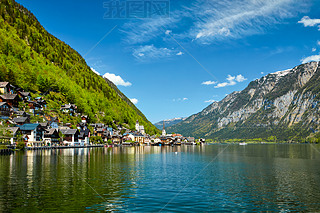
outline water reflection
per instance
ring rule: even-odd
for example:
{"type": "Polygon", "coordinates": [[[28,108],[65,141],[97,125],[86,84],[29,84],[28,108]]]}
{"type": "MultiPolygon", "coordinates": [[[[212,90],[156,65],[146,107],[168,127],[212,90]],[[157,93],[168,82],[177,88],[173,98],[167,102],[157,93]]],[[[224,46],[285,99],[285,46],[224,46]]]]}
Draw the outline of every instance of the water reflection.
{"type": "Polygon", "coordinates": [[[245,146],[231,145],[224,151],[227,145],[212,145],[204,146],[152,147],[148,146],[80,149],[72,149],[29,151],[8,156],[0,156],[0,212],[7,211],[23,211],[32,212],[36,209],[43,211],[143,211],[152,212],[159,211],[165,206],[164,211],[186,212],[191,211],[315,211],[320,210],[320,186],[319,182],[320,176],[319,160],[320,162],[319,146],[314,148],[309,145],[251,145],[245,146]]]}

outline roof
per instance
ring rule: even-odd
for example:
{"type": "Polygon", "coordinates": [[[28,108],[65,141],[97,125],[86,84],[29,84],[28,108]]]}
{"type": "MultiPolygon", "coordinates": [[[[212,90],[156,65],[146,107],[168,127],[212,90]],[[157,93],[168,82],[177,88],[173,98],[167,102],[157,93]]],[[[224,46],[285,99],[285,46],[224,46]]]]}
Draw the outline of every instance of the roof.
{"type": "Polygon", "coordinates": [[[17,94],[3,94],[5,95],[0,95],[0,97],[6,100],[14,100],[17,96],[17,94]]]}
{"type": "Polygon", "coordinates": [[[105,130],[102,128],[97,128],[96,131],[99,132],[103,132],[105,130]]]}
{"type": "Polygon", "coordinates": [[[47,127],[49,123],[50,122],[44,122],[42,123],[38,123],[43,127],[47,127]]]}
{"type": "Polygon", "coordinates": [[[40,127],[40,124],[36,123],[28,123],[30,124],[25,124],[21,126],[20,127],[21,130],[23,130],[27,131],[36,129],[39,125],[40,127]]]}
{"type": "Polygon", "coordinates": [[[10,82],[0,82],[0,88],[2,88],[6,87],[9,83],[10,82]]]}
{"type": "Polygon", "coordinates": [[[73,135],[77,133],[79,131],[76,129],[60,129],[61,133],[65,135],[73,135]]]}
{"type": "Polygon", "coordinates": [[[11,131],[14,136],[20,128],[18,127],[8,127],[7,129],[11,131]]]}
{"type": "Polygon", "coordinates": [[[30,96],[30,92],[20,92],[21,95],[25,97],[30,96]]]}
{"type": "Polygon", "coordinates": [[[6,102],[0,102],[0,106],[6,105],[9,106],[6,102]]]}
{"type": "Polygon", "coordinates": [[[55,133],[56,130],[58,133],[58,129],[54,128],[52,128],[46,131],[48,132],[44,133],[47,135],[51,135],[55,133]]]}
{"type": "Polygon", "coordinates": [[[27,121],[28,117],[15,117],[17,118],[13,118],[13,121],[16,123],[23,123],[27,121]]]}

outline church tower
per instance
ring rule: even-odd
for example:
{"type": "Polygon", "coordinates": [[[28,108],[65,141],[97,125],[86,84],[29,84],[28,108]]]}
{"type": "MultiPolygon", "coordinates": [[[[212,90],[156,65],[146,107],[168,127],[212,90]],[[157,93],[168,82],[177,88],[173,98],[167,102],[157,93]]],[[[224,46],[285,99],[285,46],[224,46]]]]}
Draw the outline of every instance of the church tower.
{"type": "Polygon", "coordinates": [[[135,127],[137,132],[140,132],[140,128],[139,121],[137,119],[135,127]]]}
{"type": "Polygon", "coordinates": [[[163,125],[162,136],[166,136],[165,126],[165,122],[163,120],[163,125]]]}

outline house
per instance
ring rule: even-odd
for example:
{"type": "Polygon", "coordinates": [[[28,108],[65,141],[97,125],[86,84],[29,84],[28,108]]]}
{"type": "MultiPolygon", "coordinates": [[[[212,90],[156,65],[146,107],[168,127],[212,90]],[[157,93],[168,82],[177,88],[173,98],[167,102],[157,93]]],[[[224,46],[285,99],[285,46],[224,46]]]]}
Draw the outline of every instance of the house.
{"type": "Polygon", "coordinates": [[[11,106],[12,107],[18,108],[19,102],[20,100],[18,95],[16,94],[2,94],[4,95],[0,95],[0,102],[5,102],[11,106]]]}
{"type": "Polygon", "coordinates": [[[30,118],[28,117],[15,117],[14,119],[13,117],[13,122],[18,125],[22,125],[28,123],[30,123],[30,118]]]}
{"type": "Polygon", "coordinates": [[[102,128],[96,128],[95,133],[96,137],[97,136],[103,137],[104,133],[104,129],[102,128]]]}
{"type": "Polygon", "coordinates": [[[75,104],[69,104],[71,103],[63,105],[62,105],[60,109],[61,111],[65,113],[69,113],[70,115],[74,115],[76,113],[77,107],[75,104]]]}
{"type": "Polygon", "coordinates": [[[28,92],[18,91],[17,93],[22,100],[26,101],[30,101],[31,99],[31,97],[30,92],[28,92]]]}
{"type": "Polygon", "coordinates": [[[88,116],[86,115],[82,115],[81,118],[82,122],[84,123],[88,123],[88,116]]]}
{"type": "Polygon", "coordinates": [[[44,123],[39,123],[43,129],[48,129],[50,127],[49,122],[42,122],[44,123]]]}
{"type": "Polygon", "coordinates": [[[59,144],[60,141],[59,130],[60,129],[54,128],[50,129],[47,129],[44,134],[44,138],[43,139],[45,143],[45,145],[50,146],[59,144]]]}
{"type": "Polygon", "coordinates": [[[18,127],[8,127],[7,129],[12,133],[12,137],[10,139],[10,144],[13,145],[14,145],[14,141],[18,140],[17,139],[17,136],[20,132],[20,128],[18,127]]]}
{"type": "Polygon", "coordinates": [[[133,133],[134,139],[133,141],[140,143],[144,143],[145,141],[145,136],[143,134],[139,133],[135,133],[134,135],[133,133]]]}
{"type": "Polygon", "coordinates": [[[82,129],[80,131],[79,140],[81,141],[81,145],[88,145],[90,142],[90,130],[87,128],[82,129]]]}
{"type": "Polygon", "coordinates": [[[10,86],[9,82],[0,82],[0,94],[9,94],[10,90],[10,86]]]}
{"type": "Polygon", "coordinates": [[[14,111],[14,114],[18,116],[16,117],[30,117],[30,115],[24,111],[14,111]]]}
{"type": "Polygon", "coordinates": [[[79,145],[79,137],[80,133],[78,129],[60,129],[60,131],[64,136],[64,143],[72,146],[77,145],[79,145]]]}
{"type": "Polygon", "coordinates": [[[20,127],[21,132],[23,136],[23,137],[27,143],[27,146],[34,146],[41,145],[38,143],[42,143],[42,141],[44,134],[44,130],[39,123],[28,123],[28,124],[24,124],[21,126],[20,127]]]}
{"type": "Polygon", "coordinates": [[[0,115],[6,116],[10,116],[12,109],[12,107],[8,104],[5,102],[0,102],[0,115]]]}

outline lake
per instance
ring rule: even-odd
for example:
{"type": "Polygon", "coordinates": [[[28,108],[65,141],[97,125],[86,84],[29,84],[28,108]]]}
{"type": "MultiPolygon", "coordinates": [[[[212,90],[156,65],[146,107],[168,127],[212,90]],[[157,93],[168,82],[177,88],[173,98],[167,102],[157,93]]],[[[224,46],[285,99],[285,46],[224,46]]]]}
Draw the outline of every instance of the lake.
{"type": "Polygon", "coordinates": [[[299,211],[320,211],[320,146],[307,144],[269,144],[254,144],[245,146],[233,145],[213,145],[169,147],[155,147],[149,146],[79,149],[47,150],[19,152],[9,156],[0,156],[0,212],[34,212],[39,211],[64,212],[68,211],[85,212],[110,211],[151,212],[199,212],[280,211],[284,212],[299,211]]]}

